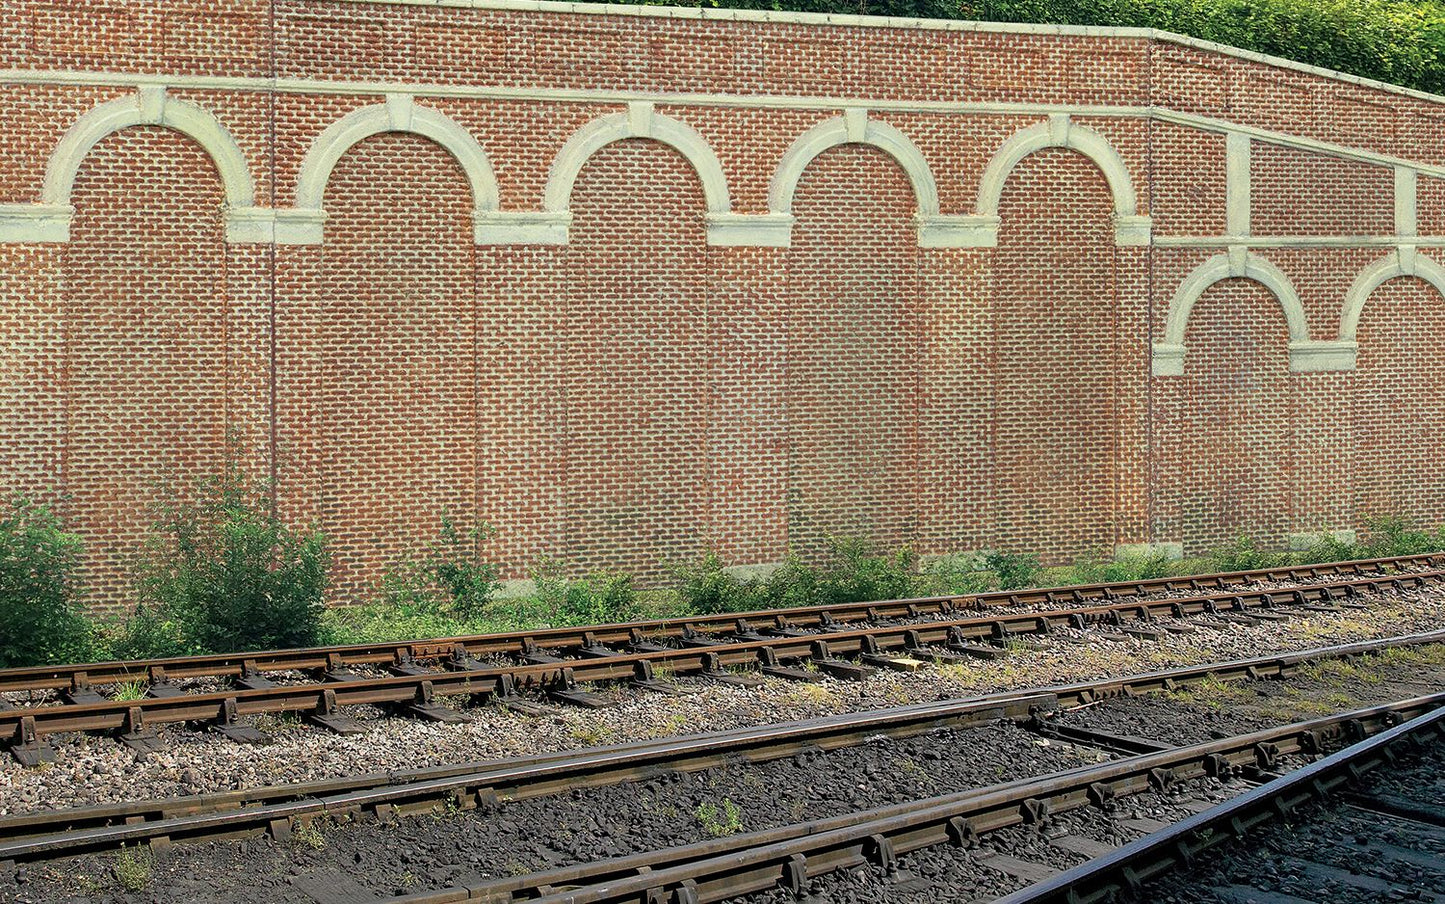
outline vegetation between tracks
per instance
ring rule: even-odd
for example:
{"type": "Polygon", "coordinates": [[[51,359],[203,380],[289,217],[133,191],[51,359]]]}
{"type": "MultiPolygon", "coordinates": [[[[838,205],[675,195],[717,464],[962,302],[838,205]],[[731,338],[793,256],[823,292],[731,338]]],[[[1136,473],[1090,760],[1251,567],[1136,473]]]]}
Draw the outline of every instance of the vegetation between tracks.
{"type": "Polygon", "coordinates": [[[674,587],[639,592],[628,575],[605,573],[572,579],[560,563],[545,563],[533,572],[537,593],[525,598],[497,599],[497,569],[482,556],[486,527],[462,528],[444,514],[438,539],[416,557],[399,562],[380,583],[374,603],[328,610],[322,606],[329,562],[324,535],[314,529],[289,527],[276,516],[265,488],[237,471],[198,484],[184,501],[171,498],[157,507],[154,529],[136,570],[140,607],[124,621],[88,619],[78,607],[80,541],[47,506],[16,496],[0,512],[0,667],[117,658],[163,657],[191,653],[220,653],[325,643],[367,643],[770,608],[839,604],[925,595],[964,595],[992,590],[1150,579],[1179,574],[1249,570],[1310,563],[1415,554],[1445,548],[1445,527],[1419,531],[1398,517],[1371,520],[1362,543],[1325,539],[1303,552],[1274,552],[1245,537],[1198,559],[1171,561],[1161,553],[1106,561],[1099,556],[1062,568],[1043,568],[1036,556],[1004,551],[947,556],[924,563],[908,548],[883,549],[858,538],[834,538],[815,561],[794,556],[768,571],[729,569],[713,551],[676,567],[674,587]]]}

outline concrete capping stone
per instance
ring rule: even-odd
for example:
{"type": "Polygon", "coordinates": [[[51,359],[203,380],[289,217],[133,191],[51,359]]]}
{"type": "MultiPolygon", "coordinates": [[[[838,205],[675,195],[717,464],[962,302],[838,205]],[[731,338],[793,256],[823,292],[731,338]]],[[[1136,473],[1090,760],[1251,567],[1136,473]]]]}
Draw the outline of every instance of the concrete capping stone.
{"type": "Polygon", "coordinates": [[[1115,214],[1113,219],[1116,245],[1131,247],[1151,245],[1152,225],[1152,218],[1147,215],[1134,215],[1130,216],[1115,214]]]}
{"type": "Polygon", "coordinates": [[[564,2],[560,0],[339,0],[343,3],[457,8],[483,10],[562,13],[600,16],[795,24],[819,26],[1088,37],[1127,38],[1178,45],[1371,88],[1403,96],[1445,104],[1445,96],[1406,87],[1158,29],[1130,27],[994,22],[779,11],[564,2]]]}
{"type": "Polygon", "coordinates": [[[1332,539],[1339,543],[1354,544],[1357,539],[1357,532],[1353,529],[1337,529],[1312,532],[1304,532],[1292,533],[1288,535],[1288,547],[1290,551],[1304,551],[1327,539],[1332,539]]]}
{"type": "Polygon", "coordinates": [[[1306,341],[1289,343],[1290,371],[1298,373],[1352,371],[1356,369],[1357,346],[1356,341],[1306,341]]]}
{"type": "Polygon", "coordinates": [[[306,245],[321,244],[323,240],[323,227],[328,215],[319,208],[308,209],[280,208],[274,211],[274,240],[277,244],[288,245],[306,245]]]}
{"type": "Polygon", "coordinates": [[[511,579],[500,581],[494,594],[495,599],[518,599],[532,597],[537,594],[536,581],[529,579],[511,579]]]}
{"type": "Polygon", "coordinates": [[[1151,372],[1154,377],[1175,376],[1184,376],[1184,361],[1186,350],[1185,346],[1181,344],[1154,343],[1152,347],[1151,366],[1151,372]]]}
{"type": "Polygon", "coordinates": [[[473,214],[474,243],[479,245],[567,245],[572,216],[569,212],[477,210],[473,214]]]}
{"type": "Polygon", "coordinates": [[[999,222],[999,217],[982,217],[970,215],[942,215],[924,216],[920,215],[916,219],[919,246],[923,248],[991,248],[996,246],[999,222]]]}
{"type": "Polygon", "coordinates": [[[0,205],[0,243],[64,243],[69,241],[70,226],[75,210],[70,204],[42,204],[7,203],[0,205]]]}
{"type": "Polygon", "coordinates": [[[1165,541],[1145,542],[1120,544],[1115,547],[1115,553],[1114,557],[1116,561],[1132,557],[1146,557],[1162,553],[1168,560],[1179,560],[1184,558],[1184,547],[1182,542],[1165,541]]]}
{"type": "Polygon", "coordinates": [[[706,215],[708,245],[724,247],[738,247],[742,246],[787,248],[791,243],[791,231],[795,218],[790,214],[771,213],[765,214],[710,213],[706,215]]]}

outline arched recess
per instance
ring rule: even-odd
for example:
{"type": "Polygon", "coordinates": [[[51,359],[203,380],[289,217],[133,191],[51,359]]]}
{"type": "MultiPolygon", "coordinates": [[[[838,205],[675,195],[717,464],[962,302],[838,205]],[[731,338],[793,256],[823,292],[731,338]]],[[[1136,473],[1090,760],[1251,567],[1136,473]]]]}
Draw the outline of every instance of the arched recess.
{"type": "Polygon", "coordinates": [[[1184,372],[1185,349],[1184,338],[1190,313],[1201,295],[1216,282],[1231,278],[1245,278],[1260,283],[1270,290],[1281,306],[1288,326],[1291,370],[1298,372],[1342,369],[1338,343],[1310,341],[1304,307],[1290,279],[1271,262],[1238,247],[1207,259],[1185,279],[1170,301],[1163,340],[1153,345],[1153,372],[1154,376],[1181,376],[1184,372]]]}
{"type": "Polygon", "coordinates": [[[1430,258],[1418,255],[1413,247],[1408,246],[1397,249],[1361,272],[1350,289],[1343,305],[1339,338],[1340,343],[1349,343],[1352,350],[1356,341],[1359,323],[1363,309],[1371,294],[1384,283],[1394,278],[1414,276],[1424,280],[1445,296],[1445,268],[1430,258]]]}
{"type": "Polygon", "coordinates": [[[416,105],[409,94],[389,94],[385,102],[356,110],[331,125],[312,143],[302,162],[298,176],[295,209],[277,211],[277,241],[290,244],[313,244],[322,242],[325,217],[323,198],[331,173],[344,154],[361,141],[384,132],[407,132],[425,137],[445,149],[460,165],[471,187],[474,212],[474,236],[480,242],[483,230],[496,226],[499,192],[496,179],[488,158],[476,139],[458,123],[439,111],[416,105]]]}
{"type": "Polygon", "coordinates": [[[233,136],[213,115],[195,104],[169,96],[162,85],[141,85],[136,94],[100,104],[77,120],[61,139],[48,161],[40,203],[0,205],[0,241],[33,242],[67,242],[74,213],[71,197],[77,175],[88,154],[104,137],[126,128],[139,125],[157,125],[180,132],[198,143],[209,155],[218,172],[224,189],[227,211],[227,240],[234,242],[267,241],[270,236],[253,228],[258,220],[266,221],[271,211],[254,208],[255,188],[247,160],[233,136]]]}
{"type": "Polygon", "coordinates": [[[1137,213],[1137,197],[1126,165],[1122,157],[1106,138],[1090,128],[1074,123],[1068,114],[1053,114],[1048,120],[1017,132],[995,154],[987,166],[981,180],[976,215],[970,218],[979,240],[978,245],[991,247],[996,241],[999,205],[1005,183],[1017,164],[1031,154],[1046,148],[1066,148],[1087,156],[1100,170],[1108,183],[1114,202],[1113,220],[1116,244],[1126,246],[1148,245],[1150,241],[1151,218],[1137,213]]]}
{"type": "Polygon", "coordinates": [[[719,160],[705,138],[693,128],[671,117],[657,113],[651,102],[633,102],[625,113],[608,114],[591,121],[571,136],[553,161],[544,192],[543,213],[559,244],[566,242],[573,188],[583,168],[591,157],[607,145],[629,138],[647,138],[672,147],[687,160],[700,179],[705,201],[709,245],[768,244],[754,239],[752,223],[759,217],[732,214],[730,192],[719,160]]]}
{"type": "Polygon", "coordinates": [[[794,195],[805,170],[821,153],[843,144],[863,144],[878,148],[890,156],[902,168],[912,187],[917,208],[916,217],[920,245],[927,247],[947,247],[957,244],[951,237],[956,217],[941,216],[937,184],[931,169],[918,147],[903,133],[894,126],[869,118],[868,111],[860,108],[850,108],[841,116],[820,123],[797,138],[782,157],[770,183],[768,217],[777,240],[774,244],[787,246],[793,222],[792,208],[794,195]]]}

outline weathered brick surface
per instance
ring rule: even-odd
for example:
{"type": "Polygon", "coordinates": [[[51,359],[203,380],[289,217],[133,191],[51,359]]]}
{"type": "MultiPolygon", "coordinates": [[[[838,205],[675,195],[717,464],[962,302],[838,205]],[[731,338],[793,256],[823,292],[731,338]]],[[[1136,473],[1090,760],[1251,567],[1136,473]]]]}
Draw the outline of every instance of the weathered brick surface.
{"type": "Polygon", "coordinates": [[[56,499],[85,540],[94,604],[126,606],[128,571],[156,494],[215,469],[230,433],[259,471],[275,473],[281,512],[323,526],[336,545],[338,600],[362,599],[389,565],[433,535],[442,511],[496,528],[485,550],[517,578],[542,557],[656,578],[709,545],[740,565],[814,553],[828,534],[861,534],[935,554],[994,546],[1038,551],[1054,562],[1128,543],[1177,542],[1192,553],[1246,532],[1282,542],[1291,533],[1351,527],[1373,512],[1445,520],[1445,445],[1438,442],[1445,303],[1430,282],[1445,213],[1445,102],[1141,33],[1098,35],[952,24],[941,27],[615,9],[599,14],[520,4],[418,4],[330,0],[0,0],[0,200],[0,229],[37,203],[73,205],[69,242],[0,241],[0,487],[56,499]],[[652,138],[619,136],[582,163],[570,195],[568,243],[495,245],[473,242],[474,192],[453,148],[392,128],[349,147],[325,181],[320,244],[227,241],[227,191],[249,181],[256,209],[291,209],[309,149],[343,116],[384,104],[444,114],[486,154],[500,211],[537,214],[568,139],[601,116],[666,117],[695,131],[718,160],[733,214],[768,214],[778,162],[807,131],[857,106],[916,145],[945,217],[975,215],[989,164],[1012,137],[1030,127],[1102,142],[1123,167],[1064,146],[1035,149],[1002,182],[995,247],[920,247],[910,172],[882,148],[853,141],[820,152],[794,186],[789,247],[710,245],[704,180],[683,152],[652,138]],[[141,79],[225,129],[242,165],[229,174],[200,141],[139,114],[80,156],[69,197],[53,197],[62,138],[87,112],[108,101],[158,104],[141,79]],[[1278,267],[1291,299],[1234,273],[1203,291],[1181,336],[1167,337],[1171,301],[1192,272],[1227,258],[1229,130],[1251,129],[1248,236],[1228,266],[1278,267]],[[1342,339],[1342,311],[1357,277],[1382,258],[1401,264],[1363,307],[1356,369],[1292,373],[1290,346],[1342,339]],[[1395,162],[1419,166],[1416,238],[1396,238],[1395,162]],[[1149,245],[1116,242],[1113,217],[1127,192],[1153,227],[1149,245]],[[1183,343],[1184,376],[1150,375],[1153,345],[1183,343]]]}

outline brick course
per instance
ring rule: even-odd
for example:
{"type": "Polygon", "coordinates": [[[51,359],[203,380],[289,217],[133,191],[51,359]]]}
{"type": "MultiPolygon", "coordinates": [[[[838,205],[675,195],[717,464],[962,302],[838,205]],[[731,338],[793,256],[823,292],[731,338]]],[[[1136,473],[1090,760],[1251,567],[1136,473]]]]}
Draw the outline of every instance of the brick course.
{"type": "Polygon", "coordinates": [[[441,512],[496,528],[486,548],[516,578],[545,556],[584,570],[622,567],[651,582],[710,544],[731,564],[814,554],[827,534],[861,534],[930,554],[994,547],[1037,551],[1053,562],[1136,543],[1181,543],[1191,554],[1246,532],[1283,543],[1291,533],[1356,527],[1368,513],[1445,520],[1445,445],[1436,442],[1445,269],[1445,100],[1152,33],[615,7],[587,8],[516,1],[416,3],[363,0],[0,0],[0,487],[53,497],[86,540],[91,599],[101,609],[128,605],[128,569],[157,491],[215,470],[229,432],[261,471],[275,470],[281,512],[327,530],[337,547],[336,600],[362,600],[388,565],[432,536],[441,512]],[[356,113],[384,124],[341,150],[313,209],[294,209],[335,124],[356,113]],[[820,125],[847,139],[812,156],[792,186],[775,176],[794,143],[820,125]],[[997,184],[997,222],[980,205],[999,151],[1026,129],[1041,140],[997,184]],[[1391,275],[1346,329],[1354,281],[1381,260],[1391,275]],[[574,159],[563,154],[570,137],[610,115],[609,141],[574,159]],[[543,198],[575,166],[575,180],[554,209],[543,198]],[[1193,295],[1179,290],[1205,270],[1219,279],[1193,295]]]}

